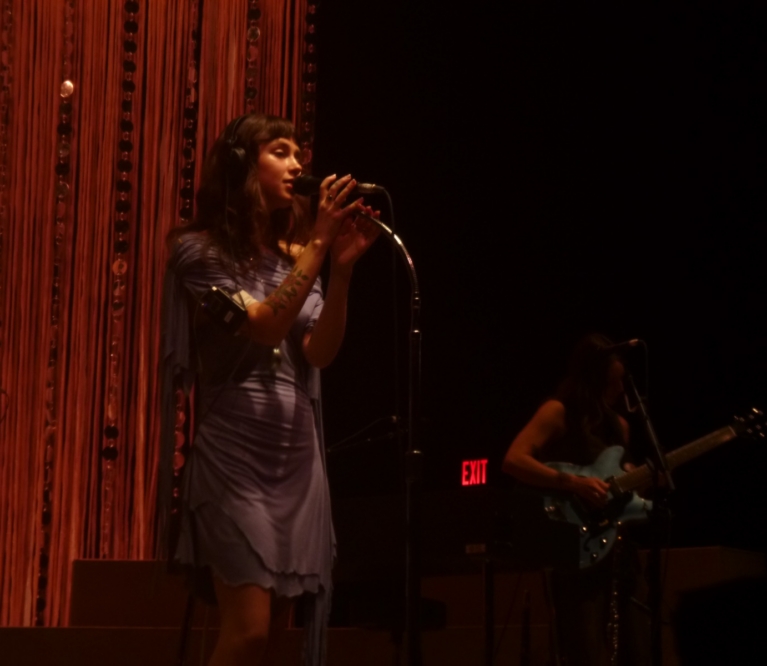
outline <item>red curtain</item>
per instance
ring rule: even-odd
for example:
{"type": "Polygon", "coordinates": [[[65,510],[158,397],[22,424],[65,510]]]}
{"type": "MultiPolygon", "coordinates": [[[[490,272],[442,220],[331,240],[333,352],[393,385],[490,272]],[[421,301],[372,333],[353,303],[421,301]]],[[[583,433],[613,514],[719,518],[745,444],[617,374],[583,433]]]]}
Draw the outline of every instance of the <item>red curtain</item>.
{"type": "Polygon", "coordinates": [[[4,0],[0,22],[0,428],[0,625],[67,624],[71,562],[78,558],[144,559],[154,553],[160,400],[157,374],[161,286],[166,232],[191,214],[191,198],[205,151],[229,119],[249,110],[289,116],[300,125],[304,150],[310,160],[314,89],[313,0],[259,0],[153,2],[125,0],[4,0]]]}

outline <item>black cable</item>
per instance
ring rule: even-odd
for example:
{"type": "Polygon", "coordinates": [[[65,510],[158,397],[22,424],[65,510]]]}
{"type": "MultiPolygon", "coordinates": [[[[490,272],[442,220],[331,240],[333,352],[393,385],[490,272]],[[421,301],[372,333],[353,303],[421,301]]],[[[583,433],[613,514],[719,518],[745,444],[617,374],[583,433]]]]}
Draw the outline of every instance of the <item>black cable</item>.
{"type": "Polygon", "coordinates": [[[352,434],[327,447],[328,454],[329,453],[343,447],[344,444],[358,437],[365,432],[382,422],[397,424],[398,420],[396,416],[387,416],[383,417],[379,417],[367,425],[364,426],[352,434]]]}
{"type": "Polygon", "coordinates": [[[495,663],[499,655],[502,642],[510,621],[512,612],[514,607],[521,582],[523,573],[518,574],[517,582],[511,597],[511,601],[504,622],[501,632],[495,647],[493,658],[493,663],[495,663]]]}
{"type": "Polygon", "coordinates": [[[195,599],[194,595],[190,593],[187,597],[187,601],[181,626],[181,634],[176,655],[176,666],[184,666],[186,659],[188,644],[188,640],[194,615],[195,599]]]}
{"type": "MultiPolygon", "coordinates": [[[[234,364],[229,374],[216,393],[205,411],[195,425],[195,431],[199,429],[214,406],[225,390],[229,385],[232,379],[244,360],[252,345],[253,341],[249,340],[247,345],[239,357],[234,364]]],[[[193,331],[196,349],[198,350],[197,335],[196,327],[193,327],[193,331]]],[[[202,367],[200,359],[200,369],[202,367]]],[[[199,351],[197,351],[198,356],[199,358],[199,351]]]]}
{"type": "Polygon", "coordinates": [[[209,625],[209,608],[206,603],[203,610],[203,625],[201,637],[200,654],[200,666],[204,666],[206,661],[205,656],[206,641],[209,625]]]}
{"type": "MultiPolygon", "coordinates": [[[[661,578],[660,596],[668,612],[672,612],[667,600],[664,601],[664,592],[667,581],[671,548],[671,542],[673,527],[673,516],[669,508],[667,512],[668,527],[667,534],[666,552],[663,565],[663,572],[661,578]]],[[[661,621],[663,623],[662,618],[661,621]]]]}

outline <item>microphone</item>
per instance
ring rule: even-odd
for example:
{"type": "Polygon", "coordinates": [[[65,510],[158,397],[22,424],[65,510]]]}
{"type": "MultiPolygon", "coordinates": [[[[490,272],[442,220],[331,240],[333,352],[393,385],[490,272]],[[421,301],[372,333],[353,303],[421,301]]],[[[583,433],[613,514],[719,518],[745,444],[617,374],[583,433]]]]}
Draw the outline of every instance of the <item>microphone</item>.
{"type": "MultiPolygon", "coordinates": [[[[309,196],[318,193],[323,179],[315,176],[305,175],[299,175],[293,181],[292,185],[294,193],[305,196],[309,196]]],[[[355,189],[357,193],[364,194],[370,194],[384,192],[384,188],[374,184],[357,182],[355,189]]]]}
{"type": "Polygon", "coordinates": [[[632,339],[623,342],[606,347],[601,350],[602,353],[610,354],[623,352],[629,349],[637,346],[642,340],[636,339],[632,339]]]}

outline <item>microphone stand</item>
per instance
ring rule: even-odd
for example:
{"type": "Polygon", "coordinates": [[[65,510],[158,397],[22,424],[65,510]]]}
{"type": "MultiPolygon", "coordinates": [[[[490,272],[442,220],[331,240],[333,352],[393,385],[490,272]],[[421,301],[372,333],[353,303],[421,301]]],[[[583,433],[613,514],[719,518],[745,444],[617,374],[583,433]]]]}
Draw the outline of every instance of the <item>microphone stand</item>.
{"type": "Polygon", "coordinates": [[[650,511],[651,543],[648,565],[649,604],[651,619],[651,662],[653,666],[662,666],[661,620],[662,585],[661,578],[661,519],[665,508],[665,501],[674,489],[673,481],[663,452],[657,438],[645,404],[645,400],[639,393],[631,374],[627,373],[626,380],[641,415],[650,446],[650,455],[646,462],[652,473],[652,507],[650,511]],[[665,480],[665,492],[661,495],[661,479],[665,480]]]}
{"type": "Polygon", "coordinates": [[[395,245],[406,265],[411,287],[411,318],[409,340],[408,405],[408,446],[405,455],[405,522],[406,530],[405,583],[405,650],[407,666],[422,666],[420,619],[420,556],[421,486],[423,470],[423,454],[420,450],[418,441],[420,414],[421,380],[421,339],[420,322],[421,302],[419,285],[413,261],[402,241],[388,226],[378,219],[365,213],[355,212],[360,216],[376,224],[395,245]]]}

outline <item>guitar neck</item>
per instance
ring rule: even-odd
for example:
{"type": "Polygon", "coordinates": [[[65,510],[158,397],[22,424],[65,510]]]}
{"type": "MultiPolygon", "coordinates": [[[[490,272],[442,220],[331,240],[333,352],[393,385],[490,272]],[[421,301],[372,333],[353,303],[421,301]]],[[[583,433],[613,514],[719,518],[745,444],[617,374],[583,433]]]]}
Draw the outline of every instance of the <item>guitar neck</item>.
{"type": "MultiPolygon", "coordinates": [[[[677,449],[666,455],[667,467],[671,470],[737,437],[737,433],[731,426],[727,426],[677,449]]],[[[629,491],[646,486],[652,482],[652,473],[649,467],[645,464],[614,479],[616,486],[623,491],[629,491]]]]}

